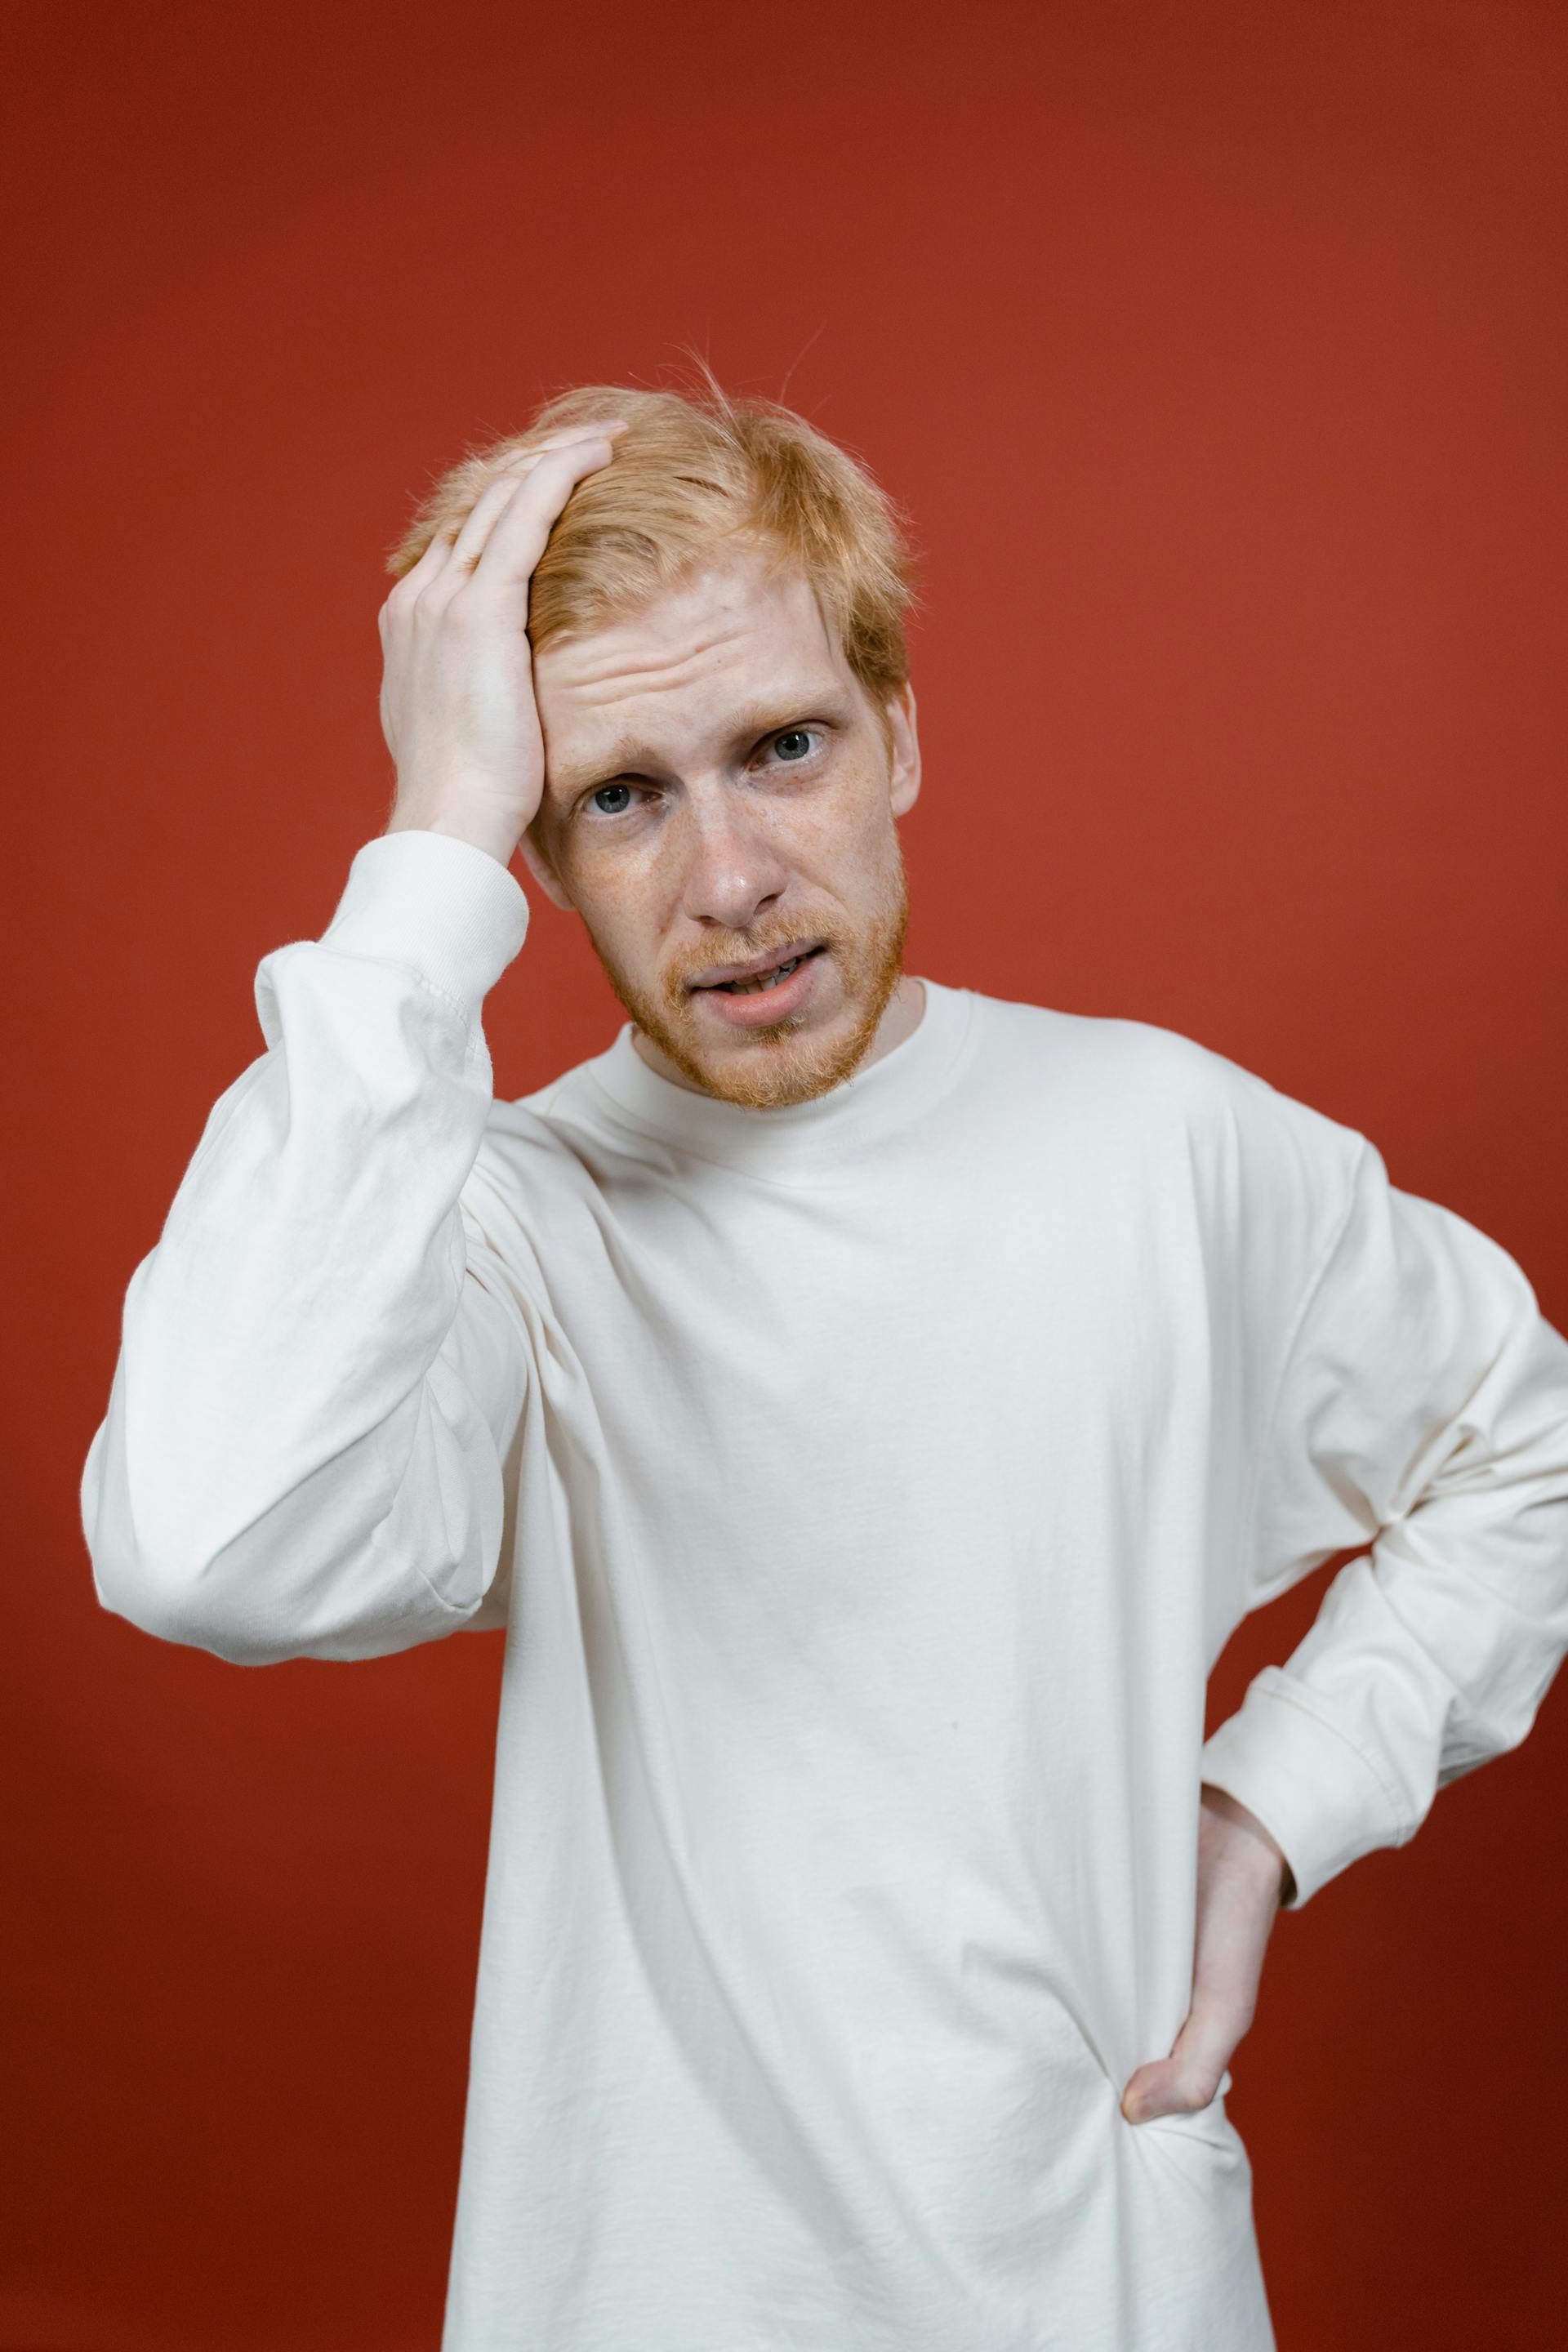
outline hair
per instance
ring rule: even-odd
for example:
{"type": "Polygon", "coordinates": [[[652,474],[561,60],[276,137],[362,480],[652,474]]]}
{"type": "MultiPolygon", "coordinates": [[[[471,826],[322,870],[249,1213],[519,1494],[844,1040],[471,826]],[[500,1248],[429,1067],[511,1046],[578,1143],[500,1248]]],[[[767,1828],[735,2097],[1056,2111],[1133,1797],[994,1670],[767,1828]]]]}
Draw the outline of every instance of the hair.
{"type": "Polygon", "coordinates": [[[594,630],[642,607],[731,541],[760,553],[770,567],[803,572],[852,672],[886,730],[885,702],[908,681],[905,617],[916,602],[908,519],[860,462],[782,404],[726,394],[704,366],[702,387],[692,394],[597,384],[574,387],[545,402],[524,430],[473,451],[438,479],[387,558],[387,571],[401,579],[439,533],[454,535],[499,467],[548,436],[602,416],[626,419],[612,461],[575,485],[531,580],[528,631],[536,650],[558,635],[594,630]]]}

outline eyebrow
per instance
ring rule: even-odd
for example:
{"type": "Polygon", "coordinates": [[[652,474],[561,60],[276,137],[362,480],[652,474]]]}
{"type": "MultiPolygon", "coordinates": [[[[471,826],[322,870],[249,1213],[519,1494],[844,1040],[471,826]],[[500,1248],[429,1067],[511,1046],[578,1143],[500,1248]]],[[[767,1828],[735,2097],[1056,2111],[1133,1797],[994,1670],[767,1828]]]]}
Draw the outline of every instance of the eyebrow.
{"type": "MultiPolygon", "coordinates": [[[[747,707],[735,715],[731,732],[731,745],[753,743],[771,733],[781,732],[812,712],[828,723],[846,726],[852,722],[852,709],[839,690],[808,690],[793,698],[782,692],[747,707]]],[[[550,770],[547,761],[548,780],[556,794],[563,800],[631,772],[658,771],[668,764],[659,750],[642,738],[627,735],[616,739],[602,754],[550,770]]]]}

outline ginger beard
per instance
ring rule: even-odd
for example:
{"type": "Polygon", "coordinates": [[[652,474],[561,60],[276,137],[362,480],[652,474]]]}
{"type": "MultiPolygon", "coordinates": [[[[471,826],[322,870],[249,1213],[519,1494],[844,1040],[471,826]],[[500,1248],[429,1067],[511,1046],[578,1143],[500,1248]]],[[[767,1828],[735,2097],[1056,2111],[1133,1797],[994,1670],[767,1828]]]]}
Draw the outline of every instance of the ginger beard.
{"type": "Polygon", "coordinates": [[[651,990],[643,989],[613,959],[589,925],[589,937],[617,999],[637,1027],[693,1086],[718,1098],[755,1109],[785,1108],[826,1094],[853,1073],[869,1049],[900,976],[910,909],[901,847],[894,835],[889,886],[880,902],[858,929],[847,929],[841,907],[825,910],[827,919],[813,923],[810,909],[792,910],[786,919],[715,940],[700,959],[685,958],[651,990]],[[754,960],[807,935],[826,941],[822,961],[836,965],[844,1005],[854,1016],[847,1034],[837,1019],[822,1024],[814,1000],[782,1019],[735,1031],[728,1051],[716,1051],[708,1034],[710,1017],[690,993],[704,971],[754,960]]]}

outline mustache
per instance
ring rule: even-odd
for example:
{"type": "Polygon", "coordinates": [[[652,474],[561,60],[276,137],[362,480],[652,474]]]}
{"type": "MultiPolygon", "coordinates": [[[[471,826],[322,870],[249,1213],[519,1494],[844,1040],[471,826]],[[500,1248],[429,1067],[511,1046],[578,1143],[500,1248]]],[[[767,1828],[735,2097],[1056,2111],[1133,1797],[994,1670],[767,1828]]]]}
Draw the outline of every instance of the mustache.
{"type": "Polygon", "coordinates": [[[819,941],[829,950],[835,945],[836,932],[831,924],[813,922],[807,915],[794,915],[787,920],[709,941],[700,953],[684,959],[666,974],[663,989],[673,1003],[682,1001],[688,990],[707,972],[780,951],[801,940],[819,941]]]}

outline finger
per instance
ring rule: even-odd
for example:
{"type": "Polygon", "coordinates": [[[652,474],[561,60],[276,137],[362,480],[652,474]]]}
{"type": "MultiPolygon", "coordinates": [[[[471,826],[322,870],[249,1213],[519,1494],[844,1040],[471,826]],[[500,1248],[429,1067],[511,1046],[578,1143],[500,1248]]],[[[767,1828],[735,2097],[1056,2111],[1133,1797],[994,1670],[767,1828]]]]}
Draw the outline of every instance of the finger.
{"type": "Polygon", "coordinates": [[[509,465],[490,479],[454,533],[446,540],[449,551],[446,568],[459,579],[474,570],[498,518],[520,488],[526,461],[518,461],[509,465]]]}
{"type": "Polygon", "coordinates": [[[574,427],[510,455],[474,505],[453,541],[449,566],[456,573],[472,574],[497,520],[520,485],[548,453],[612,437],[626,429],[626,420],[609,419],[601,425],[574,427]]]}
{"type": "MultiPolygon", "coordinates": [[[[397,579],[387,601],[389,604],[395,596],[398,603],[411,603],[424,587],[444,569],[450,542],[443,534],[436,532],[417,560],[397,579]]],[[[386,604],[383,605],[383,622],[386,617],[386,604]]]]}
{"type": "Polygon", "coordinates": [[[551,530],[580,480],[613,460],[614,446],[609,436],[598,436],[542,454],[510,499],[489,534],[482,562],[474,572],[474,585],[504,590],[525,585],[539,562],[551,530]]]}
{"type": "Polygon", "coordinates": [[[574,446],[588,440],[617,437],[629,428],[626,419],[608,418],[564,429],[542,440],[515,447],[498,462],[503,471],[513,473],[531,467],[547,452],[574,446]]]}
{"type": "Polygon", "coordinates": [[[589,425],[577,426],[539,441],[516,447],[497,462],[503,472],[513,473],[534,465],[541,457],[552,451],[574,446],[585,441],[617,437],[628,428],[626,420],[610,419],[589,425]]]}
{"type": "Polygon", "coordinates": [[[568,446],[581,439],[617,436],[629,428],[628,420],[620,417],[607,416],[564,428],[540,442],[531,444],[524,454],[532,454],[544,450],[568,446]]]}
{"type": "Polygon", "coordinates": [[[574,426],[513,453],[500,461],[499,468],[463,519],[437,530],[419,558],[400,581],[409,597],[420,591],[450,568],[462,576],[473,571],[498,515],[521,482],[547,452],[616,436],[628,429],[626,419],[610,418],[594,425],[574,426]]]}

